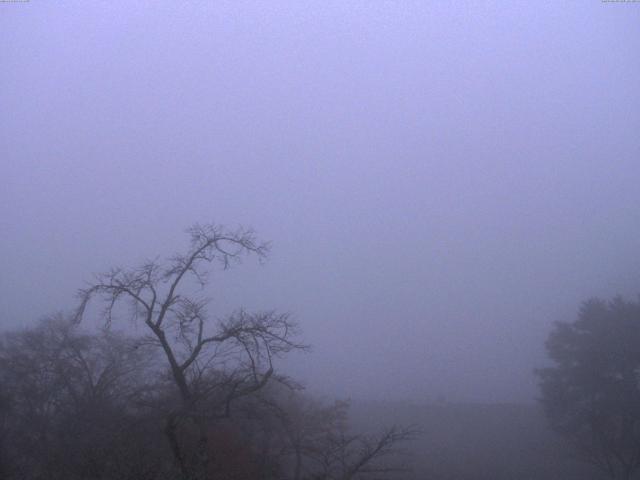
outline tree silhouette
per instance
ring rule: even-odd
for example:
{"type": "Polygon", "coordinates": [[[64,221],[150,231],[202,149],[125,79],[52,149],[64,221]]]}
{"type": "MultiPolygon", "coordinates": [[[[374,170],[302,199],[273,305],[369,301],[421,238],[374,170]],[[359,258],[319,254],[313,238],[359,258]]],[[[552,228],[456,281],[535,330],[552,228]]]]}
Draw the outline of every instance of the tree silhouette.
{"type": "Polygon", "coordinates": [[[597,299],[589,300],[582,305],[577,320],[571,323],[557,323],[547,339],[546,347],[553,366],[537,370],[542,395],[541,400],[552,428],[572,441],[584,460],[597,466],[612,478],[630,479],[640,466],[640,303],[626,301],[618,297],[608,302],[597,299]]]}
{"type": "Polygon", "coordinates": [[[160,347],[166,359],[180,402],[167,411],[165,431],[175,459],[184,477],[190,479],[204,478],[214,454],[208,444],[211,420],[229,417],[234,402],[261,389],[273,378],[286,383],[286,377],[274,375],[273,359],[293,350],[304,350],[307,346],[296,341],[297,325],[288,314],[271,311],[252,313],[239,310],[220,320],[212,320],[207,313],[208,300],[195,293],[194,283],[202,288],[208,285],[212,266],[217,263],[224,271],[248,254],[264,259],[269,251],[268,244],[258,241],[253,231],[246,229],[229,230],[220,225],[195,225],[188,230],[190,245],[186,253],[174,255],[165,262],[151,261],[130,269],[115,269],[97,276],[97,281],[79,292],[80,304],[75,317],[80,320],[89,301],[97,295],[105,303],[101,318],[109,325],[119,304],[124,301],[129,305],[131,318],[143,322],[148,332],[147,341],[160,347]],[[199,436],[196,448],[186,448],[181,432],[196,428],[199,436]]]}

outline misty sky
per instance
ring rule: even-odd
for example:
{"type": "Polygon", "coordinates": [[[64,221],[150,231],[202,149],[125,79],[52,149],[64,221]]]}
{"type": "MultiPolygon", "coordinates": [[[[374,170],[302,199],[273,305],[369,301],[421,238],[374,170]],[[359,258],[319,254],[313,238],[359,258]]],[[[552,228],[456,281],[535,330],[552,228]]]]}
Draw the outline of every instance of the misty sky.
{"type": "Polygon", "coordinates": [[[640,3],[562,2],[263,1],[61,2],[32,0],[28,3],[0,3],[0,293],[0,321],[4,327],[27,326],[46,314],[74,307],[74,293],[93,273],[182,250],[187,244],[183,230],[195,221],[253,226],[274,248],[265,267],[249,260],[235,270],[214,275],[211,312],[217,316],[239,307],[293,311],[314,351],[285,365],[314,392],[358,398],[423,400],[440,396],[456,401],[531,401],[537,393],[531,369],[544,363],[543,343],[552,321],[572,319],[579,302],[590,296],[637,295],[640,285],[640,3]]]}

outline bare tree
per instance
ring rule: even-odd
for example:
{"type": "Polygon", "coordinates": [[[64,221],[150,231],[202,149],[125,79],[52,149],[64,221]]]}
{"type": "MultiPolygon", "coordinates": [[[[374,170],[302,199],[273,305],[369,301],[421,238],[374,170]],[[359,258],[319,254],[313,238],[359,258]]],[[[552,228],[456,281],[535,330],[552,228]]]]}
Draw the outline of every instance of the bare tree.
{"type": "Polygon", "coordinates": [[[258,391],[265,386],[274,375],[273,359],[288,352],[308,348],[296,340],[297,326],[288,314],[271,311],[252,313],[240,310],[221,320],[211,321],[207,313],[208,300],[195,293],[194,284],[204,288],[209,282],[212,267],[215,262],[224,270],[248,254],[264,260],[269,250],[268,244],[258,241],[253,231],[241,228],[234,230],[211,224],[193,226],[188,230],[190,245],[186,253],[174,255],[165,262],[149,261],[136,268],[126,269],[118,268],[97,276],[95,283],[79,291],[80,304],[75,317],[79,322],[90,300],[97,295],[104,303],[102,317],[107,326],[112,323],[118,306],[123,302],[129,305],[132,319],[142,321],[148,332],[145,341],[159,346],[168,364],[171,380],[177,391],[180,404],[167,412],[165,432],[170,443],[174,458],[185,478],[196,479],[204,477],[211,454],[208,446],[208,422],[215,418],[229,417],[234,401],[258,391]],[[186,431],[196,429],[198,433],[197,447],[187,448],[181,430],[186,431]]]}
{"type": "Polygon", "coordinates": [[[387,428],[379,434],[370,435],[350,432],[348,421],[349,401],[336,401],[331,404],[326,404],[305,395],[298,390],[271,389],[260,394],[260,400],[279,424],[281,439],[279,443],[284,445],[280,452],[281,462],[287,472],[280,477],[295,480],[349,480],[373,478],[379,479],[392,477],[408,471],[407,465],[402,461],[405,451],[401,449],[402,444],[414,438],[419,432],[418,428],[394,426],[387,428]]]}
{"type": "Polygon", "coordinates": [[[371,478],[388,478],[392,475],[409,471],[407,466],[401,463],[389,462],[388,459],[403,452],[399,448],[399,444],[412,439],[418,432],[415,428],[394,426],[387,429],[378,435],[349,434],[344,431],[334,432],[326,438],[323,448],[315,456],[321,467],[319,474],[313,477],[318,480],[347,480],[371,478]]]}
{"type": "MultiPolygon", "coordinates": [[[[50,479],[131,478],[132,463],[125,460],[131,456],[115,448],[126,440],[130,447],[141,437],[136,424],[140,419],[132,401],[150,384],[146,381],[146,364],[149,356],[139,348],[134,348],[133,340],[117,333],[104,331],[93,334],[83,332],[67,318],[59,315],[44,319],[35,327],[15,332],[4,333],[0,338],[0,456],[4,464],[3,478],[29,479],[46,478],[50,479]],[[123,476],[111,477],[114,465],[118,465],[123,476]]],[[[146,462],[135,458],[136,472],[160,464],[158,455],[146,462]]],[[[146,449],[154,453],[153,440],[146,438],[146,449]]]]}

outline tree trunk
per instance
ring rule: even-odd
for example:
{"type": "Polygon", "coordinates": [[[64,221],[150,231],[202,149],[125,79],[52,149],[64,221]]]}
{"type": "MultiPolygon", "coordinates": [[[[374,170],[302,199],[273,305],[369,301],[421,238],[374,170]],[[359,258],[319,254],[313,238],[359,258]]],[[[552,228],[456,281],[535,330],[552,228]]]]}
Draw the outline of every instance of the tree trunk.
{"type": "Polygon", "coordinates": [[[181,449],[177,435],[177,423],[175,415],[170,415],[167,419],[164,431],[169,443],[175,462],[178,466],[182,477],[186,480],[190,478],[190,473],[185,461],[185,459],[181,449]]]}

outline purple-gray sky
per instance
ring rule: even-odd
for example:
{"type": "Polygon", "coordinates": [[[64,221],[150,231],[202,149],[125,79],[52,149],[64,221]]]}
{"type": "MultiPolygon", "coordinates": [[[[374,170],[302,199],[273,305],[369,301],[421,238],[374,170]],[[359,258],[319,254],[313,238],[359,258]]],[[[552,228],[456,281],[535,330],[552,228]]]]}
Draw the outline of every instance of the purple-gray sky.
{"type": "Polygon", "coordinates": [[[211,289],[216,314],[242,306],[293,311],[315,351],[286,366],[315,392],[352,397],[423,399],[443,395],[453,400],[530,401],[537,392],[531,370],[544,361],[543,342],[552,320],[571,319],[580,301],[591,295],[638,294],[640,283],[640,3],[562,2],[292,1],[32,2],[0,4],[0,177],[0,310],[5,328],[27,324],[52,311],[73,308],[75,291],[95,272],[180,250],[186,242],[182,230],[195,221],[250,225],[274,244],[271,259],[263,268],[250,261],[231,272],[217,275],[211,289]]]}

